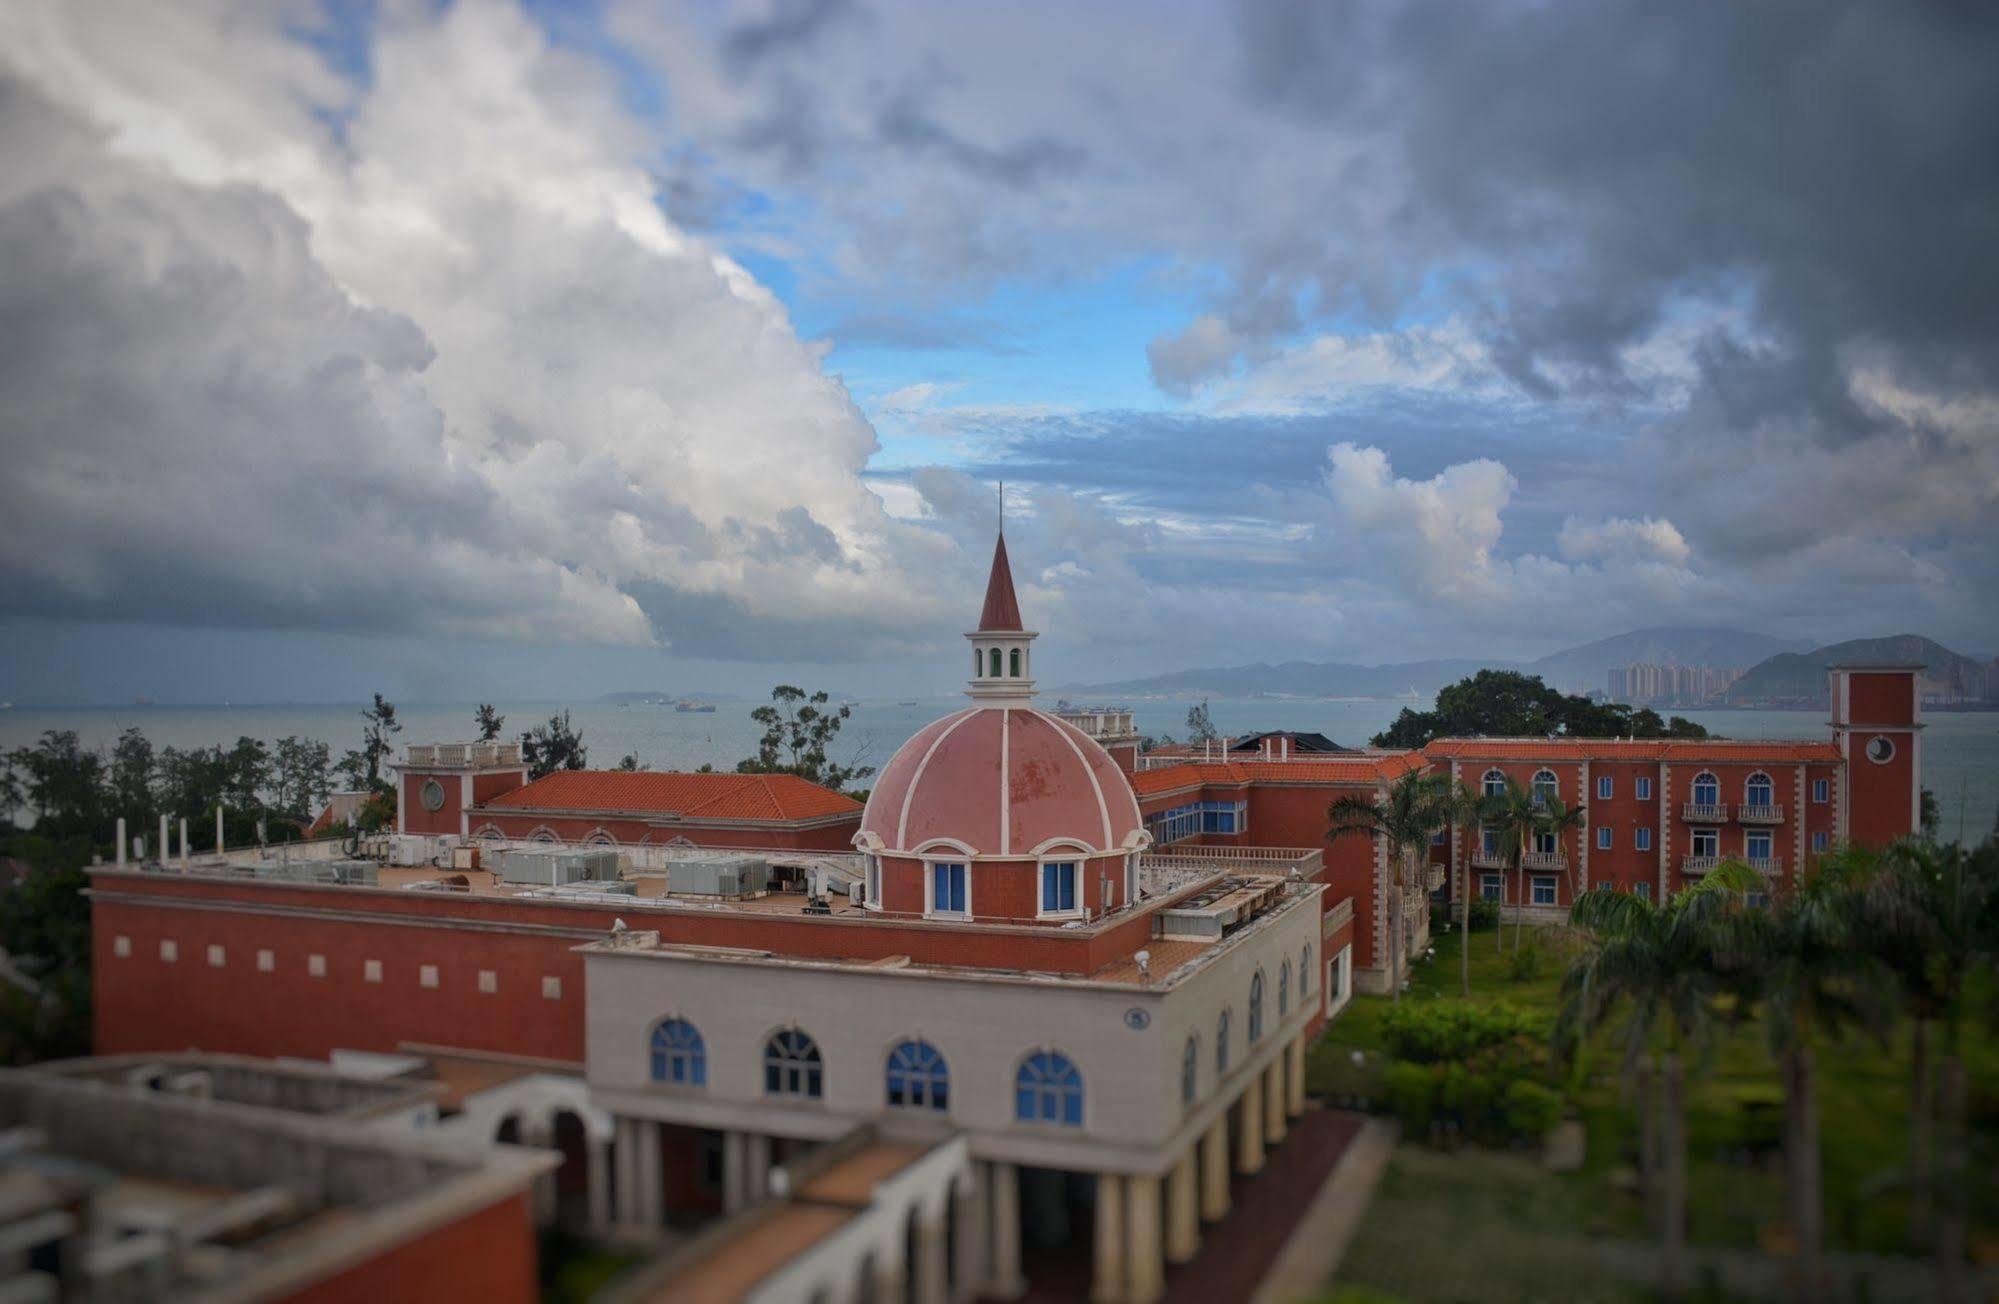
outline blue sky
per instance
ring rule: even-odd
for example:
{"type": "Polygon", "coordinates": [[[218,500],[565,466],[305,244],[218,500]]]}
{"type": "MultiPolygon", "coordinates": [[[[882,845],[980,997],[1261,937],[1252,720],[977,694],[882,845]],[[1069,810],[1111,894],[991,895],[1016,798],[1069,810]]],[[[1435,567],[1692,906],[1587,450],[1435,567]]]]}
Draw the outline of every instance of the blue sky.
{"type": "Polygon", "coordinates": [[[1999,202],[1992,22],[1891,3],[1686,9],[1613,2],[1565,13],[1537,5],[932,5],[881,0],[293,5],[219,19],[201,6],[33,3],[0,24],[0,85],[16,129],[0,133],[0,327],[29,344],[0,366],[0,428],[16,471],[0,498],[0,697],[340,697],[385,688],[556,697],[685,678],[750,689],[779,672],[867,690],[952,684],[957,630],[977,603],[1002,478],[1024,604],[1048,634],[1040,664],[1065,681],[1247,660],[1530,656],[1644,625],[1732,625],[1817,641],[1915,630],[1972,651],[1998,646],[1999,266],[1984,219],[1999,202]]]}

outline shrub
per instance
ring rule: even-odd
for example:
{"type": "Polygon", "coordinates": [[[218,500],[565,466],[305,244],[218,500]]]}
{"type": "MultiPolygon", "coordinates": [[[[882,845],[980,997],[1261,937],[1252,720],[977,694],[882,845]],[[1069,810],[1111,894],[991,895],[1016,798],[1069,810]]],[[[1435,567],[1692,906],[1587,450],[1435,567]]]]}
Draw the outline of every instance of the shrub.
{"type": "Polygon", "coordinates": [[[1469,905],[1469,927],[1471,931],[1489,931],[1498,925],[1500,910],[1498,903],[1481,898],[1473,898],[1469,905]]]}
{"type": "Polygon", "coordinates": [[[1427,1132],[1437,1104],[1440,1075],[1423,1065],[1403,1062],[1391,1065],[1383,1076],[1383,1089],[1389,1108],[1400,1118],[1406,1137],[1419,1138],[1427,1132]]]}
{"type": "Polygon", "coordinates": [[[1538,976],[1541,969],[1543,956],[1538,944],[1524,946],[1511,954],[1508,964],[1508,974],[1510,981],[1518,983],[1531,981],[1538,976]]]}
{"type": "Polygon", "coordinates": [[[1451,1004],[1406,1003],[1391,1009],[1382,1019],[1382,1031],[1389,1049],[1397,1058],[1424,1064],[1463,1060],[1480,1050],[1518,1037],[1541,1034],[1540,1022],[1533,1015],[1503,1003],[1485,1007],[1451,1004]]]}
{"type": "Polygon", "coordinates": [[[1557,1092],[1527,1079],[1516,1079],[1506,1089],[1503,1108],[1505,1123],[1516,1136],[1538,1139],[1553,1129],[1560,1120],[1563,1107],[1562,1098],[1557,1092]]]}

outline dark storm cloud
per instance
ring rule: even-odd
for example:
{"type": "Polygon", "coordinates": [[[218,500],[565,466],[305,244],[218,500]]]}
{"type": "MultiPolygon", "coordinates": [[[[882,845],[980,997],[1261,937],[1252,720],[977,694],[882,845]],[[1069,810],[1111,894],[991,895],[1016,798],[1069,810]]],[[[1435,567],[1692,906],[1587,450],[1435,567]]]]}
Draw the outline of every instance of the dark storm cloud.
{"type": "MultiPolygon", "coordinates": [[[[1412,253],[1462,263],[1493,360],[1529,394],[1636,388],[1620,352],[1667,324],[1677,306],[1691,300],[1740,307],[1752,347],[1715,339],[1697,353],[1701,383],[1733,429],[1777,418],[1809,421],[1824,438],[1849,438],[1875,423],[1847,397],[1840,360],[1852,348],[1880,349],[1902,372],[1928,386],[1990,388],[1999,374],[1999,242],[1999,76],[1999,9],[1980,5],[1766,3],[1745,5],[1298,5],[1252,0],[1240,9],[1246,90],[1275,108],[1310,122],[1380,134],[1402,180],[1412,253]]],[[[1306,245],[1292,254],[1329,301],[1343,293],[1346,265],[1306,245]]]]}

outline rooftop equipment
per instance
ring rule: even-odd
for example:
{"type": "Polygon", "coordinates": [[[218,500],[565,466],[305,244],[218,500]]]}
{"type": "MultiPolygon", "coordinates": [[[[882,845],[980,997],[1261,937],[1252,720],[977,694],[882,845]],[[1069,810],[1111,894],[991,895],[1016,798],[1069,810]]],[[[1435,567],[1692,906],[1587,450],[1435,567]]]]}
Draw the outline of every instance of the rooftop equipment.
{"type": "Polygon", "coordinates": [[[669,868],[669,891],[675,896],[708,896],[732,899],[762,896],[769,891],[770,869],[768,863],[760,859],[746,858],[674,861],[669,868]]]}
{"type": "Polygon", "coordinates": [[[499,854],[497,868],[504,882],[537,886],[562,886],[579,882],[616,880],[619,874],[617,852],[606,849],[582,849],[566,848],[545,850],[510,850],[499,854]]]}

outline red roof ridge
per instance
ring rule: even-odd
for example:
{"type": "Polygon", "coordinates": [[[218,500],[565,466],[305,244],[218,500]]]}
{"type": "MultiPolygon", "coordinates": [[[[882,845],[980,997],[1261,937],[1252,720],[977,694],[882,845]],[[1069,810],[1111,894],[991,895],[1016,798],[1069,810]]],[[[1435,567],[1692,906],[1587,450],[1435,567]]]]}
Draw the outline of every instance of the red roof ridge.
{"type": "Polygon", "coordinates": [[[722,772],[585,770],[555,772],[485,803],[498,808],[647,811],[737,819],[794,820],[857,812],[863,808],[855,799],[796,775],[722,772]]]}

